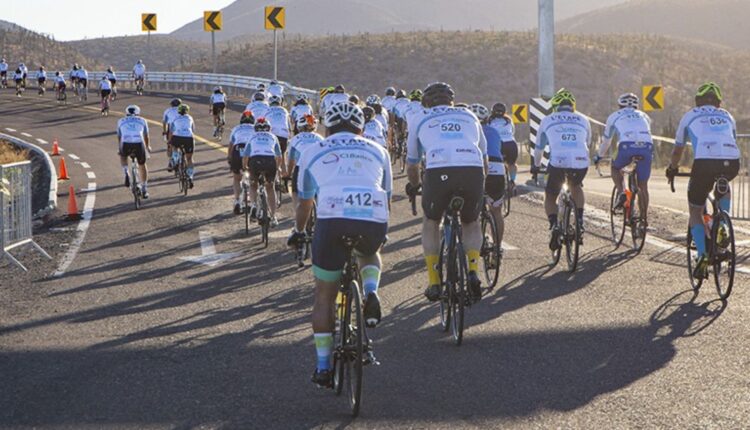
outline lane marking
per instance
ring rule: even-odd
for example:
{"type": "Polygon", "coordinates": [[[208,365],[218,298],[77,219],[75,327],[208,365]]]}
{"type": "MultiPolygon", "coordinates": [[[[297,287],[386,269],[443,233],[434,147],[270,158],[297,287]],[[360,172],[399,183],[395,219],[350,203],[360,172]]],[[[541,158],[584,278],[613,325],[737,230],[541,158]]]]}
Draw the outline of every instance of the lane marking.
{"type": "Polygon", "coordinates": [[[81,162],[80,164],[83,168],[88,169],[90,169],[91,168],[89,164],[85,162],[81,162]]]}
{"type": "Polygon", "coordinates": [[[30,137],[34,137],[30,134],[25,132],[22,132],[21,135],[27,137],[32,138],[30,137]]]}
{"type": "Polygon", "coordinates": [[[77,155],[70,153],[72,154],[68,154],[68,156],[72,159],[76,160],[80,160],[80,159],[77,155]]]}
{"type": "Polygon", "coordinates": [[[56,271],[51,275],[54,277],[60,277],[64,275],[66,271],[72,263],[80,249],[83,243],[91,221],[95,204],[95,192],[97,185],[94,181],[87,184],[90,191],[87,195],[85,200],[82,218],[77,227],[77,234],[71,245],[68,249],[56,271]]]}
{"type": "Polygon", "coordinates": [[[96,179],[96,176],[94,172],[88,171],[86,173],[88,178],[91,179],[96,179]]]}
{"type": "Polygon", "coordinates": [[[16,130],[11,128],[6,128],[4,129],[10,132],[16,132],[16,130]]]}
{"type": "Polygon", "coordinates": [[[504,241],[502,241],[501,246],[502,249],[505,250],[518,250],[519,248],[504,241]]]}
{"type": "Polygon", "coordinates": [[[194,100],[200,100],[200,98],[196,96],[184,96],[185,99],[194,100]]]}
{"type": "Polygon", "coordinates": [[[48,144],[48,142],[46,140],[38,138],[36,138],[36,141],[41,144],[48,144]]]}

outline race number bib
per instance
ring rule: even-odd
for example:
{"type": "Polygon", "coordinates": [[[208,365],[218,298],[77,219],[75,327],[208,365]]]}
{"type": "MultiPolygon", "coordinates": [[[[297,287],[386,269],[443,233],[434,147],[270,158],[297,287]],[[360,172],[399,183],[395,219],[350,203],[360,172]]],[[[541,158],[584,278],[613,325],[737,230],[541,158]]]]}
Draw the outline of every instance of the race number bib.
{"type": "Polygon", "coordinates": [[[387,197],[385,192],[367,187],[348,186],[344,187],[325,187],[328,189],[322,189],[318,197],[318,217],[322,219],[327,218],[343,218],[379,222],[387,222],[388,217],[387,208],[387,197]]]}

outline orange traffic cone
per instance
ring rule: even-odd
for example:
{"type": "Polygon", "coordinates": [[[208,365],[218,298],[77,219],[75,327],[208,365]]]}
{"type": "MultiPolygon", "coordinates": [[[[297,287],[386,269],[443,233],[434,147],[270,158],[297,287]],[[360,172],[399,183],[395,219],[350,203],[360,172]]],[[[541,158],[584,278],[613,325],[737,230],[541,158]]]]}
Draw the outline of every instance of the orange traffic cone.
{"type": "Polygon", "coordinates": [[[54,156],[58,156],[60,155],[59,148],[58,140],[56,139],[54,139],[53,141],[52,154],[50,155],[54,156]]]}
{"type": "Polygon", "coordinates": [[[71,179],[68,176],[67,170],[64,158],[60,158],[59,169],[59,173],[58,180],[61,181],[67,180],[71,179]]]}
{"type": "Polygon", "coordinates": [[[76,198],[74,187],[71,185],[69,188],[68,211],[68,218],[72,220],[78,220],[79,216],[76,198]]]}

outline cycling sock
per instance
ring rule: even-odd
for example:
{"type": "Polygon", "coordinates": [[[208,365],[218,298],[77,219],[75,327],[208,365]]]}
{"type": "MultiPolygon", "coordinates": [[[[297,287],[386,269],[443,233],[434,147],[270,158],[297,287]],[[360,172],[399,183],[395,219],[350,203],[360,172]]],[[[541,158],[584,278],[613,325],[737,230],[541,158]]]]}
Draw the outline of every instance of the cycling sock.
{"type": "Polygon", "coordinates": [[[515,183],[516,178],[517,176],[517,172],[512,172],[514,173],[510,173],[510,178],[511,182],[515,183]]]}
{"type": "Polygon", "coordinates": [[[333,346],[333,335],[330,333],[324,333],[322,334],[314,333],[314,341],[317,354],[317,368],[319,371],[328,370],[331,368],[331,358],[333,346]]]}
{"type": "Polygon", "coordinates": [[[429,285],[440,285],[440,275],[437,270],[437,266],[439,261],[439,255],[426,255],[425,258],[428,274],[429,285]]]}
{"type": "Polygon", "coordinates": [[[362,268],[360,272],[362,279],[365,297],[369,294],[377,292],[380,280],[381,275],[381,271],[379,267],[374,265],[369,265],[362,268]]]}
{"type": "Polygon", "coordinates": [[[479,250],[470,249],[467,251],[468,263],[468,268],[469,272],[473,272],[478,273],[479,268],[479,264],[480,254],[479,250]]]}
{"type": "Polygon", "coordinates": [[[550,214],[549,216],[548,214],[549,227],[550,229],[554,228],[557,222],[557,214],[550,214]]]}
{"type": "Polygon", "coordinates": [[[722,210],[726,212],[730,212],[731,208],[731,200],[730,196],[726,195],[719,200],[719,206],[722,210]]]}
{"type": "Polygon", "coordinates": [[[194,175],[194,168],[192,167],[188,167],[186,170],[187,175],[192,179],[192,178],[194,175]]]}
{"type": "Polygon", "coordinates": [[[691,231],[693,240],[696,246],[697,251],[699,257],[705,255],[706,251],[705,228],[703,224],[698,224],[691,227],[691,231]]]}

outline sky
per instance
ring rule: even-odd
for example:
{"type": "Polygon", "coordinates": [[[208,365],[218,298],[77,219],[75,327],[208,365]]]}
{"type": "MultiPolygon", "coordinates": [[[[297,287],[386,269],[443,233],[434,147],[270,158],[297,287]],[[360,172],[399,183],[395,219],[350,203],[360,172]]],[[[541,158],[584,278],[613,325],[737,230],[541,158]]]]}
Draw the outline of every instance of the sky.
{"type": "Polygon", "coordinates": [[[234,0],[118,0],[113,1],[97,0],[27,0],[4,2],[0,19],[14,23],[37,32],[52,34],[58,40],[66,41],[88,38],[142,34],[140,21],[142,13],[157,13],[157,33],[168,33],[195,19],[202,18],[204,11],[221,9],[232,3],[234,0]]]}

